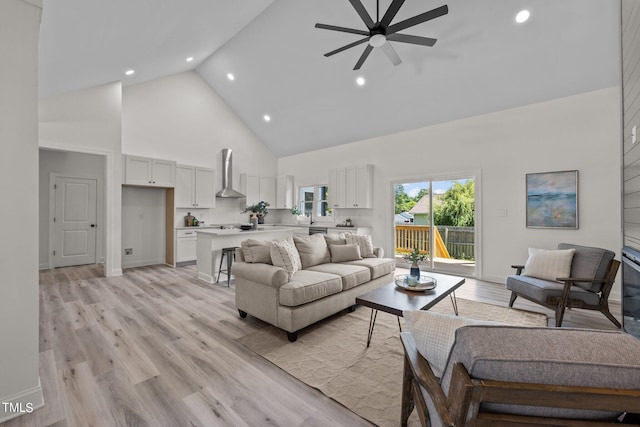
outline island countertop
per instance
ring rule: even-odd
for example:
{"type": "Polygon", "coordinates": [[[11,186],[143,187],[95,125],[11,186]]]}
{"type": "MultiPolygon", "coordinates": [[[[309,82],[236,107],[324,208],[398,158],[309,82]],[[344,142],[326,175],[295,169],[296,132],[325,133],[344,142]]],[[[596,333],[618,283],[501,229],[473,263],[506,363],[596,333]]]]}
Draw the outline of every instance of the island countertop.
{"type": "Polygon", "coordinates": [[[270,233],[284,231],[291,231],[293,234],[294,228],[292,227],[270,226],[268,227],[259,227],[256,229],[245,230],[237,229],[228,229],[212,228],[200,229],[196,230],[198,234],[205,234],[215,236],[222,236],[237,235],[240,237],[244,235],[249,235],[270,233]]]}
{"type": "Polygon", "coordinates": [[[209,283],[215,283],[220,276],[221,256],[223,248],[239,247],[243,241],[247,239],[270,240],[279,240],[294,236],[293,235],[295,228],[291,227],[281,227],[269,226],[251,230],[243,231],[239,229],[222,229],[218,228],[202,229],[196,230],[197,236],[196,246],[197,266],[197,274],[198,278],[209,283]]]}

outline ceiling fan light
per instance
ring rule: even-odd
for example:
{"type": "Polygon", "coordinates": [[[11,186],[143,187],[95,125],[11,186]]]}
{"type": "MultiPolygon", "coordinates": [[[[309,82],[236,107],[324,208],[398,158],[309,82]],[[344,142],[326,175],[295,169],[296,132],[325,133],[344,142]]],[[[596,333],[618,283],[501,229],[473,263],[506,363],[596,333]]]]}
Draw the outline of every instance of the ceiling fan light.
{"type": "Polygon", "coordinates": [[[369,40],[369,44],[373,47],[379,47],[385,44],[387,40],[385,36],[381,34],[376,34],[372,36],[371,36],[369,40]]]}

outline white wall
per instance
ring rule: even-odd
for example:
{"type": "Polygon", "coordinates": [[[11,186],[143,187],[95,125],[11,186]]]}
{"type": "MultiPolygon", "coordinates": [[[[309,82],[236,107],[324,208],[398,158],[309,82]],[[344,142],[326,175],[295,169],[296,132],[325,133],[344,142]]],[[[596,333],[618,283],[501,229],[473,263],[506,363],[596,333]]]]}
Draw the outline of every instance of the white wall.
{"type": "Polygon", "coordinates": [[[67,151],[100,155],[104,159],[105,183],[105,233],[106,237],[105,270],[107,276],[121,274],[121,193],[122,173],[121,126],[122,90],[120,81],[87,89],[40,100],[39,106],[40,122],[40,147],[67,151]]]}
{"type": "Polygon", "coordinates": [[[122,250],[124,255],[125,249],[129,248],[133,249],[133,255],[122,256],[122,267],[125,268],[164,263],[165,255],[165,189],[129,187],[123,187],[122,194],[122,250]]]}
{"type": "MultiPolygon", "coordinates": [[[[41,149],[39,153],[39,268],[48,268],[49,257],[50,209],[50,174],[53,173],[85,178],[98,178],[104,187],[105,178],[104,173],[105,162],[102,156],[64,151],[41,149]]],[[[105,230],[103,217],[104,209],[104,188],[98,190],[102,197],[98,202],[97,224],[98,230],[96,256],[98,262],[104,262],[104,234],[105,230]]]]}
{"type": "MultiPolygon", "coordinates": [[[[296,184],[327,183],[327,170],[333,166],[367,163],[374,164],[374,208],[370,210],[346,210],[339,213],[340,217],[350,216],[358,225],[373,226],[373,241],[391,254],[392,244],[393,203],[390,182],[399,179],[405,180],[454,172],[481,171],[481,186],[475,190],[481,194],[481,204],[476,207],[481,215],[480,227],[482,235],[481,279],[503,282],[506,275],[511,274],[510,265],[526,261],[528,247],[553,248],[561,242],[598,246],[616,251],[619,259],[621,246],[621,200],[620,87],[597,91],[396,134],[366,140],[327,149],[278,159],[278,173],[296,175],[296,184]],[[579,169],[579,230],[529,229],[525,227],[525,174],[530,173],[579,169]],[[498,209],[507,209],[508,217],[498,217],[498,209]]],[[[612,293],[612,299],[620,299],[620,290],[617,286],[612,293]]]]}
{"type": "MultiPolygon", "coordinates": [[[[2,195],[2,208],[0,212],[0,222],[3,226],[0,241],[0,376],[0,402],[25,405],[29,403],[36,407],[42,406],[44,402],[38,374],[39,359],[39,334],[38,239],[38,229],[33,226],[15,226],[16,220],[20,218],[33,220],[33,215],[38,212],[38,160],[37,61],[38,35],[42,4],[33,0],[28,2],[21,0],[2,0],[0,4],[0,56],[2,63],[0,70],[0,145],[4,151],[0,159],[0,191],[2,195]]],[[[3,403],[0,407],[0,422],[21,414],[9,409],[3,403]]]]}
{"type": "MultiPolygon", "coordinates": [[[[179,163],[216,169],[218,189],[221,185],[221,150],[228,147],[233,150],[233,187],[239,189],[239,173],[246,172],[267,176],[276,176],[277,160],[269,150],[216,93],[194,72],[186,72],[145,83],[123,88],[122,123],[122,152],[128,154],[175,160],[179,163]]],[[[208,223],[225,223],[246,222],[246,214],[239,214],[245,207],[245,200],[231,199],[217,199],[216,209],[192,209],[192,214],[208,223]]],[[[176,226],[182,226],[187,210],[178,209],[176,216],[176,226]]]]}

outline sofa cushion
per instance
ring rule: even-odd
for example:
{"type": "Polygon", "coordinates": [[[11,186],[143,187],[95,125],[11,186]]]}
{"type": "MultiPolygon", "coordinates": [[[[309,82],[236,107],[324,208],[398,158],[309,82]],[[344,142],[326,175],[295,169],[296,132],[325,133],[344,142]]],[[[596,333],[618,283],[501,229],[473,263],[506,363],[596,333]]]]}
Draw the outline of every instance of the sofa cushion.
{"type": "MultiPolygon", "coordinates": [[[[616,254],[612,251],[601,248],[576,245],[564,243],[560,243],[557,249],[575,249],[575,253],[573,259],[571,269],[570,276],[576,278],[591,278],[602,279],[606,276],[609,266],[616,254]]],[[[576,285],[593,292],[600,292],[603,283],[576,282],[576,285]]]]}
{"type": "Polygon", "coordinates": [[[462,317],[452,314],[444,314],[430,311],[420,310],[408,310],[403,312],[403,316],[407,324],[407,328],[414,338],[417,348],[420,353],[428,362],[434,374],[440,378],[445,369],[448,357],[455,340],[455,333],[458,328],[469,325],[499,325],[502,323],[497,322],[478,320],[462,317]]]}
{"type": "Polygon", "coordinates": [[[346,244],[341,244],[337,245],[332,243],[329,248],[331,255],[331,263],[337,263],[349,261],[360,260],[362,259],[359,246],[355,244],[348,245],[346,244]]]}
{"type": "Polygon", "coordinates": [[[315,234],[310,236],[300,237],[294,236],[293,239],[301,260],[302,269],[306,269],[312,266],[324,263],[330,262],[330,253],[325,240],[322,234],[315,234]]]}
{"type": "Polygon", "coordinates": [[[370,270],[371,276],[371,280],[378,278],[387,274],[395,271],[395,260],[387,258],[366,258],[361,260],[351,261],[342,264],[353,265],[368,267],[370,270]]]}
{"type": "MultiPolygon", "coordinates": [[[[559,298],[562,294],[564,288],[564,284],[556,282],[525,276],[511,275],[507,277],[506,284],[506,288],[519,294],[528,296],[538,301],[546,301],[548,297],[555,297],[559,298]]],[[[599,298],[598,294],[588,291],[576,286],[572,286],[569,294],[569,298],[583,300],[585,303],[595,305],[599,303],[599,298]]]]}
{"type": "MultiPolygon", "coordinates": [[[[467,326],[456,330],[456,340],[451,352],[441,383],[444,393],[448,392],[454,363],[459,362],[463,364],[472,378],[502,381],[594,387],[605,387],[625,389],[637,389],[640,382],[640,341],[622,332],[583,329],[493,326],[467,326]]],[[[597,418],[616,415],[599,412],[549,408],[520,407],[513,405],[493,405],[487,404],[482,407],[488,411],[536,415],[563,418],[597,418]]]]}
{"type": "Polygon", "coordinates": [[[347,234],[346,237],[346,244],[358,244],[360,247],[360,252],[362,257],[365,258],[375,257],[371,236],[367,235],[347,234]]]}
{"type": "Polygon", "coordinates": [[[350,289],[367,282],[371,280],[370,268],[362,266],[341,264],[331,263],[326,264],[322,264],[311,267],[307,270],[332,274],[340,276],[342,281],[342,290],[350,289]]]}
{"type": "MultiPolygon", "coordinates": [[[[346,234],[348,234],[343,232],[335,234],[331,233],[325,234],[323,235],[328,246],[332,244],[340,245],[344,245],[347,243],[346,240],[346,234]]],[[[350,234],[352,233],[347,233],[350,234]]]]}
{"type": "Polygon", "coordinates": [[[271,259],[270,250],[272,241],[251,239],[246,240],[241,242],[241,248],[244,261],[250,263],[256,263],[273,264],[271,259]]]}
{"type": "Polygon", "coordinates": [[[576,249],[556,250],[551,250],[528,248],[529,256],[526,262],[524,270],[522,274],[526,276],[535,277],[541,279],[556,281],[557,278],[564,277],[569,277],[571,270],[571,263],[576,249]]]}
{"type": "Polygon", "coordinates": [[[337,275],[314,271],[306,270],[299,270],[293,276],[289,282],[281,286],[279,290],[279,303],[284,306],[297,306],[317,300],[342,291],[342,279],[337,275]]]}
{"type": "Polygon", "coordinates": [[[295,246],[293,243],[292,239],[286,239],[284,240],[271,242],[270,253],[273,265],[285,269],[290,279],[297,271],[301,269],[301,263],[299,255],[295,246]]]}

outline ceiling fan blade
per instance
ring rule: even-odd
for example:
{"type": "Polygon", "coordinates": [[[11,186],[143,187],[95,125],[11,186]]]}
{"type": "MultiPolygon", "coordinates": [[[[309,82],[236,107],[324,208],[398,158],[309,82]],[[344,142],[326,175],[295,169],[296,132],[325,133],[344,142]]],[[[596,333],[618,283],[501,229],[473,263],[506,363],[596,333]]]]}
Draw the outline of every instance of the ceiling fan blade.
{"type": "Polygon", "coordinates": [[[418,36],[408,35],[395,33],[387,36],[387,40],[398,42],[414,44],[426,46],[432,47],[436,43],[437,39],[430,38],[418,36]]]}
{"type": "Polygon", "coordinates": [[[389,42],[387,42],[380,47],[392,63],[395,66],[399,65],[402,61],[395,50],[391,45],[389,42]]]}
{"type": "Polygon", "coordinates": [[[368,41],[370,37],[366,37],[357,41],[344,46],[332,51],[325,54],[324,53],[325,58],[341,52],[348,49],[368,41]]]}
{"type": "Polygon", "coordinates": [[[359,70],[373,49],[373,46],[369,45],[368,44],[363,53],[356,64],[353,70],[359,70]]]}
{"type": "Polygon", "coordinates": [[[387,29],[387,36],[394,33],[419,24],[439,17],[448,14],[448,7],[449,6],[445,5],[440,7],[424,13],[405,20],[393,25],[389,26],[387,29]]]}
{"type": "Polygon", "coordinates": [[[360,0],[349,0],[352,5],[358,14],[365,24],[369,29],[373,28],[374,24],[373,20],[372,19],[361,2],[360,0]]]}
{"type": "Polygon", "coordinates": [[[384,27],[388,26],[396,15],[403,4],[406,0],[393,0],[393,1],[387,10],[381,21],[381,25],[384,27]]]}
{"type": "Polygon", "coordinates": [[[367,31],[349,28],[330,25],[318,23],[316,23],[315,28],[330,30],[355,34],[367,36],[371,34],[367,31]]]}

